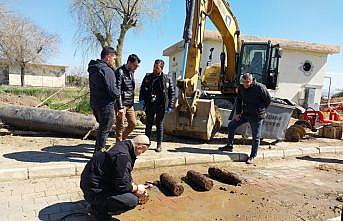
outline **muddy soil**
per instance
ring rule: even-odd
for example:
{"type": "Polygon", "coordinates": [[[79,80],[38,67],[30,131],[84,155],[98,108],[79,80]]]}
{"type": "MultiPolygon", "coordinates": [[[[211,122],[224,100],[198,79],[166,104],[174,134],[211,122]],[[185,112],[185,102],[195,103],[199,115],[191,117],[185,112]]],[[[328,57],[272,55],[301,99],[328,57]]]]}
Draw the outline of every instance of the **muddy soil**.
{"type": "Polygon", "coordinates": [[[41,102],[36,97],[24,95],[15,95],[3,92],[0,92],[0,104],[9,104],[16,105],[31,106],[35,106],[39,104],[41,102]]]}
{"type": "MultiPolygon", "coordinates": [[[[237,173],[246,178],[246,183],[240,186],[233,186],[214,181],[214,188],[209,191],[197,191],[183,181],[186,173],[190,168],[182,167],[165,168],[141,171],[134,171],[134,177],[137,182],[156,181],[161,172],[167,172],[179,178],[185,188],[184,193],[178,197],[169,196],[164,190],[155,187],[149,191],[150,198],[147,204],[141,206],[137,209],[116,217],[120,220],[271,220],[324,220],[339,216],[343,204],[339,200],[343,190],[342,172],[335,170],[322,170],[318,167],[330,167],[343,164],[343,156],[330,156],[327,163],[321,163],[297,159],[262,162],[252,167],[241,164],[219,164],[219,166],[237,173]]],[[[191,169],[207,174],[208,165],[193,165],[191,169]]]]}

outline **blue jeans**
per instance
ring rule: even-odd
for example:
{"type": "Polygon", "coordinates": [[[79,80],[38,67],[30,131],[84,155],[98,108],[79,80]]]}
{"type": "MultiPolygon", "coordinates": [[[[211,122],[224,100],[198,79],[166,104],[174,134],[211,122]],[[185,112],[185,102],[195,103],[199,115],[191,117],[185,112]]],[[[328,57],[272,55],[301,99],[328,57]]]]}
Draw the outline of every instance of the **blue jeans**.
{"type": "Polygon", "coordinates": [[[103,107],[98,107],[92,108],[94,116],[99,124],[95,147],[95,151],[99,151],[104,147],[105,147],[108,136],[111,131],[114,120],[114,105],[115,104],[111,103],[103,107]]]}
{"type": "Polygon", "coordinates": [[[247,122],[249,122],[251,127],[253,140],[252,143],[252,147],[250,157],[256,157],[258,149],[260,142],[262,127],[263,119],[258,118],[254,117],[247,117],[246,115],[242,114],[240,120],[238,120],[238,121],[234,119],[228,123],[228,146],[233,147],[234,136],[236,128],[243,124],[247,122]]]}

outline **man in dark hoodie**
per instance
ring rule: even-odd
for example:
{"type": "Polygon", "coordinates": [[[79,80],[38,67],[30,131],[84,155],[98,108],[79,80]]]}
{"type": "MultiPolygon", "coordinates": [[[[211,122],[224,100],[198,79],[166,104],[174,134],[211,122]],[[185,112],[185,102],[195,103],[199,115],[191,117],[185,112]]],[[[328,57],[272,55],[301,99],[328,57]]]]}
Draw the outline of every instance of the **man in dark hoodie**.
{"type": "Polygon", "coordinates": [[[131,140],[127,140],[115,143],[117,144],[107,152],[97,152],[86,165],[81,175],[80,186],[84,194],[85,199],[91,206],[91,213],[97,220],[102,221],[111,220],[111,216],[109,213],[116,215],[134,208],[138,205],[139,201],[138,197],[143,194],[147,194],[146,189],[150,187],[142,184],[136,185],[133,181],[131,175],[134,165],[137,156],[145,152],[150,147],[150,142],[147,136],[143,135],[138,135],[131,140]]]}
{"type": "Polygon", "coordinates": [[[98,134],[97,135],[95,147],[95,152],[100,150],[105,147],[107,139],[112,127],[114,119],[114,107],[116,100],[119,106],[120,104],[120,93],[116,85],[116,80],[113,67],[114,61],[116,57],[114,48],[105,46],[101,53],[101,59],[91,60],[88,66],[89,78],[90,98],[90,102],[91,108],[96,119],[99,124],[98,134]]]}
{"type": "Polygon", "coordinates": [[[231,152],[233,149],[233,144],[234,136],[236,128],[244,123],[249,122],[251,127],[253,139],[251,153],[246,163],[251,165],[257,155],[258,147],[259,147],[263,120],[266,115],[266,108],[270,105],[271,101],[271,97],[266,87],[262,84],[253,81],[253,76],[249,73],[245,73],[242,77],[243,85],[240,86],[238,92],[236,108],[236,113],[233,120],[230,121],[228,127],[228,142],[226,146],[218,148],[222,151],[227,151],[231,152]]]}

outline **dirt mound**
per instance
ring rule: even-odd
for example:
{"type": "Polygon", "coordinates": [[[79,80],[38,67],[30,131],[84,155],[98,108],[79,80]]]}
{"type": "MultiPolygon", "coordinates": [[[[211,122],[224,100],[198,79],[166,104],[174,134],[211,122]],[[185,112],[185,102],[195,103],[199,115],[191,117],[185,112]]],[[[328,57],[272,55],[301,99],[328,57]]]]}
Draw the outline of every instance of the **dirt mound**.
{"type": "Polygon", "coordinates": [[[0,92],[0,104],[9,104],[16,105],[31,106],[35,106],[39,104],[40,102],[36,97],[24,95],[17,95],[9,94],[4,92],[0,92]]]}

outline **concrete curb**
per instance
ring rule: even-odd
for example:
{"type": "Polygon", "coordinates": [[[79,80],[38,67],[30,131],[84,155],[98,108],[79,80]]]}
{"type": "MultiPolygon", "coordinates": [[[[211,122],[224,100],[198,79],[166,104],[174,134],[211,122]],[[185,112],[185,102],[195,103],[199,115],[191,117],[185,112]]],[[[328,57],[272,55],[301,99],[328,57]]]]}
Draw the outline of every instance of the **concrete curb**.
{"type": "MultiPolygon", "coordinates": [[[[79,176],[84,168],[85,163],[67,163],[69,164],[57,165],[45,165],[26,168],[0,169],[0,182],[6,181],[25,180],[37,178],[65,177],[68,176],[79,176]]],[[[192,155],[180,156],[173,158],[172,157],[157,159],[138,159],[135,165],[135,169],[152,169],[164,167],[196,164],[209,163],[234,162],[243,162],[247,160],[249,154],[235,152],[234,153],[218,154],[209,154],[196,156],[192,155]]],[[[287,157],[302,156],[313,154],[317,154],[317,155],[329,153],[343,153],[343,146],[325,146],[321,147],[316,147],[292,149],[276,150],[270,150],[260,151],[258,158],[258,160],[273,159],[279,159],[287,157]]]]}

